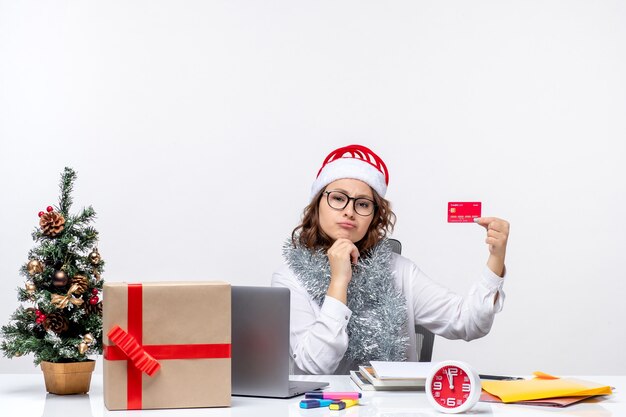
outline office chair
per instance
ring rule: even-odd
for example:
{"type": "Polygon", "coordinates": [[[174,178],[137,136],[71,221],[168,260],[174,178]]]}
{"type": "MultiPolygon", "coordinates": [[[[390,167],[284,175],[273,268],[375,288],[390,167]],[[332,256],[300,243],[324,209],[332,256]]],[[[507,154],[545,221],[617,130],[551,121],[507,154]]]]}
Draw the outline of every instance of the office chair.
{"type": "MultiPolygon", "coordinates": [[[[424,327],[416,324],[415,326],[415,330],[417,342],[417,353],[418,361],[423,362],[431,362],[435,335],[424,327]]],[[[396,239],[388,239],[392,250],[394,253],[401,254],[402,247],[401,242],[396,239]]]]}

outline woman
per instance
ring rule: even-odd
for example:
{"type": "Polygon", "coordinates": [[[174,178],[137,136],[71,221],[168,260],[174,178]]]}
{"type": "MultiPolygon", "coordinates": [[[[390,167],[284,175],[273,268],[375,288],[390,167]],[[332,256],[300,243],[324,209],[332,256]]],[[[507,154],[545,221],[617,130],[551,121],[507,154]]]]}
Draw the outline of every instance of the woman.
{"type": "Polygon", "coordinates": [[[371,360],[417,360],[414,326],[420,324],[434,333],[450,339],[472,340],[486,335],[490,330],[495,314],[501,310],[504,299],[502,288],[505,271],[504,263],[509,226],[506,221],[488,216],[475,221],[486,228],[490,255],[486,266],[466,297],[461,297],[429,279],[413,262],[392,252],[386,237],[393,229],[395,218],[388,201],[384,199],[388,183],[388,173],[384,162],[368,148],[358,145],[350,145],[331,152],[325,160],[312,187],[311,202],[304,210],[302,222],[293,232],[284,249],[286,264],[273,275],[272,286],[289,288],[291,293],[291,324],[290,347],[293,373],[318,374],[344,374],[371,360]]]}

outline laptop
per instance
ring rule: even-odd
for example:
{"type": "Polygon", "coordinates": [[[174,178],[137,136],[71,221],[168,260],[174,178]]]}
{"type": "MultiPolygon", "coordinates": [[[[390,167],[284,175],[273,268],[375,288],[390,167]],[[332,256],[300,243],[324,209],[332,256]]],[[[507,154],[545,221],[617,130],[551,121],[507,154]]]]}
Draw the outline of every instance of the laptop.
{"type": "Polygon", "coordinates": [[[328,385],[328,382],[289,381],[289,361],[290,351],[289,347],[290,325],[290,291],[286,288],[239,286],[232,286],[232,395],[283,398],[293,397],[328,385]]]}

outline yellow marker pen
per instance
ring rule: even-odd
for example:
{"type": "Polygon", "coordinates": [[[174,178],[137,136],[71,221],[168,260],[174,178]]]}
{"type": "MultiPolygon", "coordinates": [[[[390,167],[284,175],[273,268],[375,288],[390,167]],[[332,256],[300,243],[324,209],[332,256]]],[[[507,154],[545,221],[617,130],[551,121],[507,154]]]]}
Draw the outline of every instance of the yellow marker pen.
{"type": "Polygon", "coordinates": [[[342,400],[336,400],[332,402],[329,406],[330,411],[331,410],[341,410],[359,404],[359,400],[357,399],[344,399],[342,400]]]}

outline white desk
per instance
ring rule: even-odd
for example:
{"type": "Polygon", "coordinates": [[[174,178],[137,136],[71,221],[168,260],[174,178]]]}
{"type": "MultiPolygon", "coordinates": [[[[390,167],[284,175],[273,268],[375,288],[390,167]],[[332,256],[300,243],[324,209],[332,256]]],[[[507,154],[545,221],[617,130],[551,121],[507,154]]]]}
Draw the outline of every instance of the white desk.
{"type": "MultiPolygon", "coordinates": [[[[93,374],[90,393],[86,395],[59,396],[47,394],[44,387],[43,376],[39,374],[0,374],[0,415],[4,417],[88,417],[111,416],[115,417],[142,416],[158,417],[162,416],[253,417],[317,417],[324,416],[347,417],[402,417],[445,416],[431,409],[423,392],[364,392],[360,405],[340,411],[331,411],[327,408],[309,409],[299,409],[299,402],[303,396],[283,400],[258,398],[233,397],[231,408],[178,409],[174,410],[120,411],[109,411],[104,407],[102,391],[102,374],[93,374]]],[[[617,417],[626,416],[626,398],[620,391],[626,384],[626,376],[586,376],[581,378],[613,386],[616,390],[612,396],[601,397],[560,409],[543,407],[481,403],[465,414],[483,416],[522,417],[553,417],[558,416],[581,417],[617,417]]],[[[299,377],[305,380],[323,380],[332,383],[327,390],[342,391],[353,391],[357,390],[347,376],[328,376],[324,377],[299,377]]]]}

